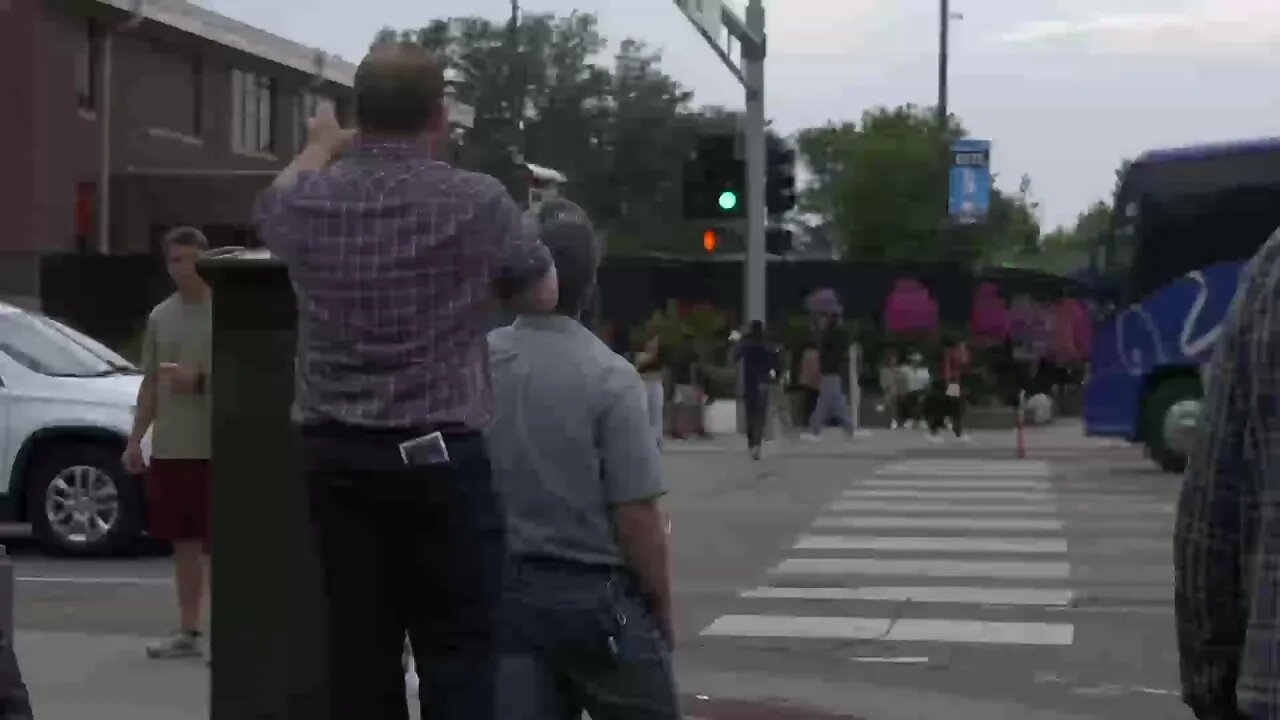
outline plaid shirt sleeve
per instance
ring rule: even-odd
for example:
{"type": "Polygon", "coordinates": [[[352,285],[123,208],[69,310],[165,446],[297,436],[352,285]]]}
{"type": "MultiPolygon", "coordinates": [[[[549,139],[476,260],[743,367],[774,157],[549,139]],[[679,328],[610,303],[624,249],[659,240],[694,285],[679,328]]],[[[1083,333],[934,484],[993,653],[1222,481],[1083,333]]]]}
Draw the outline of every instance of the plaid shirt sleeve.
{"type": "Polygon", "coordinates": [[[1248,617],[1249,598],[1242,569],[1248,564],[1256,521],[1249,435],[1251,430],[1250,393],[1255,368],[1250,368],[1255,341],[1255,308],[1259,294],[1266,294],[1265,277],[1244,275],[1209,368],[1202,426],[1191,454],[1178,506],[1174,540],[1175,604],[1183,699],[1199,717],[1233,717],[1236,711],[1236,688],[1248,617]]]}
{"type": "Polygon", "coordinates": [[[287,258],[296,239],[294,230],[297,220],[290,216],[290,203],[297,189],[316,175],[312,173],[300,173],[291,186],[279,187],[273,183],[259,193],[254,206],[254,220],[259,239],[265,247],[278,257],[287,258]]]}

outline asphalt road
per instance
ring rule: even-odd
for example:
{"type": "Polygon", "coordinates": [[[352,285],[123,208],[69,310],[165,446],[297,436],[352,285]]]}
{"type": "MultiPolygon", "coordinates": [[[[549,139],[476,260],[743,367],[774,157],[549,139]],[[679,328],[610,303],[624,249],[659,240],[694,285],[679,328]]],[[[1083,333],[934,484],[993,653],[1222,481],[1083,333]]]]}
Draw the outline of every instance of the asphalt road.
{"type": "Polygon", "coordinates": [[[1171,533],[1178,478],[1154,472],[1137,454],[1082,455],[1050,462],[947,458],[932,452],[928,458],[865,461],[782,458],[761,474],[731,460],[708,466],[674,491],[680,592],[685,622],[679,662],[685,690],[712,698],[772,699],[873,720],[1036,718],[1063,720],[1079,718],[1191,718],[1179,701],[1171,592],[1171,533]]]}
{"type": "MultiPolygon", "coordinates": [[[[1172,628],[1170,541],[1176,478],[1151,471],[1137,455],[1110,453],[1027,463],[941,456],[936,450],[915,460],[828,455],[769,458],[757,465],[738,452],[672,452],[666,456],[679,613],[678,671],[692,717],[751,719],[757,702],[790,709],[759,715],[777,720],[836,717],[871,720],[1128,719],[1189,719],[1177,696],[1177,661],[1172,628]]],[[[82,561],[45,557],[24,541],[7,539],[17,566],[17,623],[28,637],[111,637],[123,650],[169,631],[176,621],[167,558],[82,561]]],[[[181,680],[142,661],[130,673],[157,675],[126,692],[143,693],[164,683],[201,685],[202,665],[183,670],[197,679],[181,680]]],[[[52,659],[34,663],[27,675],[37,699],[65,682],[52,659]]],[[[189,716],[197,717],[206,698],[196,696],[189,716]]]]}

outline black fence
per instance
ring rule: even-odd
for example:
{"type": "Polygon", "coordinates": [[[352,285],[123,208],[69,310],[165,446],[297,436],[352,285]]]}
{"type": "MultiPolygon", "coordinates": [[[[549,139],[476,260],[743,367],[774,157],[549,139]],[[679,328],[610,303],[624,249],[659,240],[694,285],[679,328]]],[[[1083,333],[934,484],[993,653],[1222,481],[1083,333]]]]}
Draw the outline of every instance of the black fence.
{"type": "MultiPolygon", "coordinates": [[[[1068,279],[1032,271],[1010,270],[979,272],[948,264],[885,264],[806,260],[769,263],[768,270],[768,318],[773,324],[803,310],[804,299],[814,288],[829,287],[838,292],[848,318],[879,325],[887,296],[898,278],[914,278],[926,286],[939,306],[940,323],[945,327],[964,327],[968,321],[973,295],[979,282],[993,280],[1007,298],[1023,292],[1043,299],[1061,292],[1076,293],[1079,285],[1068,279]]],[[[144,326],[148,312],[172,290],[161,259],[154,255],[105,256],[68,254],[44,256],[41,263],[41,300],[44,311],[115,347],[134,341],[144,326]]],[[[740,262],[611,257],[600,270],[600,319],[612,326],[616,344],[624,343],[631,329],[644,323],[655,310],[665,309],[670,301],[710,304],[737,322],[743,298],[743,274],[740,262]]]]}

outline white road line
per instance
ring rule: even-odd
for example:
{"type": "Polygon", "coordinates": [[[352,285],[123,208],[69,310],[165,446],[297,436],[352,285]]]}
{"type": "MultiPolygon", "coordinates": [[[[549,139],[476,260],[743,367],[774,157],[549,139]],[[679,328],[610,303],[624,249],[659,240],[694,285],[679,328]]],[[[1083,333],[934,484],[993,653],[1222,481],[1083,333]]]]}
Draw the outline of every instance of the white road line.
{"type": "Polygon", "coordinates": [[[1045,606],[1054,609],[1067,607],[1073,599],[1073,591],[1066,589],[1013,588],[997,588],[942,586],[905,587],[897,586],[863,586],[859,587],[761,587],[741,592],[739,597],[754,599],[890,602],[944,603],[984,605],[1045,606]]]}
{"type": "Polygon", "coordinates": [[[930,530],[969,530],[982,531],[986,530],[1021,531],[1062,531],[1064,526],[1062,520],[1052,519],[968,518],[941,517],[875,516],[877,517],[820,517],[812,525],[816,528],[841,528],[883,530],[921,529],[930,530]]]}
{"type": "Polygon", "coordinates": [[[1050,491],[1050,483],[1044,480],[1010,479],[969,479],[949,480],[927,479],[869,479],[857,481],[854,486],[855,489],[891,489],[1000,490],[1050,491]]]}
{"type": "Polygon", "coordinates": [[[165,586],[174,584],[171,579],[163,578],[115,577],[68,577],[46,576],[18,576],[14,579],[19,582],[73,584],[100,585],[144,585],[165,586]]]}
{"type": "Polygon", "coordinates": [[[978,477],[1029,478],[1047,478],[1050,474],[1047,469],[999,467],[963,466],[943,466],[929,467],[890,465],[877,470],[875,474],[885,477],[924,477],[947,478],[978,477]]]}
{"type": "Polygon", "coordinates": [[[895,621],[887,618],[777,616],[764,615],[724,615],[701,632],[705,636],[766,638],[855,639],[914,642],[953,642],[957,643],[1066,646],[1074,642],[1074,626],[1070,624],[995,622],[949,619],[904,619],[895,621]]]}
{"type": "Polygon", "coordinates": [[[855,662],[877,664],[923,664],[928,662],[929,658],[924,656],[918,657],[894,657],[852,656],[849,659],[855,662]]]}
{"type": "Polygon", "coordinates": [[[1060,554],[1068,552],[1067,540],[1059,538],[974,537],[891,537],[824,535],[805,535],[800,537],[794,546],[795,550],[850,550],[924,552],[1060,554]]]}
{"type": "Polygon", "coordinates": [[[896,473],[937,471],[943,473],[1024,473],[1028,475],[1049,475],[1049,464],[1043,461],[1033,460],[984,460],[938,459],[936,460],[914,460],[892,463],[881,468],[880,472],[889,474],[896,473]]]}
{"type": "Polygon", "coordinates": [[[857,575],[918,576],[942,578],[966,578],[970,577],[1036,579],[1066,579],[1070,577],[1070,563],[1055,561],[969,561],[949,559],[821,558],[791,558],[783,561],[771,571],[776,575],[857,575]]]}
{"type": "Polygon", "coordinates": [[[881,489],[869,489],[867,490],[847,490],[842,493],[846,498],[867,499],[909,498],[924,500],[985,500],[1002,501],[1021,500],[1037,502],[1051,502],[1056,498],[1047,491],[987,491],[979,490],[963,491],[903,489],[899,490],[881,489]]]}
{"type": "Polygon", "coordinates": [[[1058,508],[1052,504],[959,504],[952,502],[922,502],[911,500],[860,501],[856,500],[833,501],[827,506],[829,510],[840,512],[894,512],[911,514],[918,513],[956,513],[961,512],[965,514],[1057,514],[1058,508]]]}

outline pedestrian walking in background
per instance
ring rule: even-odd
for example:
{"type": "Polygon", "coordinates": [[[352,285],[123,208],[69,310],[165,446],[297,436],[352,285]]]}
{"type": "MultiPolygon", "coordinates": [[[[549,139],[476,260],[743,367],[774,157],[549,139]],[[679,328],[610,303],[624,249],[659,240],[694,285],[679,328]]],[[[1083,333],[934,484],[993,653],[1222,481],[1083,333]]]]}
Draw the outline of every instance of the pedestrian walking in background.
{"type": "Polygon", "coordinates": [[[849,401],[844,389],[844,376],[849,368],[849,342],[846,334],[840,326],[836,314],[824,313],[817,316],[815,323],[815,336],[821,377],[817,401],[809,420],[809,439],[819,439],[824,428],[834,420],[852,439],[854,430],[850,413],[849,401]]]}
{"type": "Polygon", "coordinates": [[[801,350],[798,377],[798,384],[803,393],[801,409],[802,425],[807,426],[817,406],[820,393],[822,376],[819,352],[815,343],[806,346],[801,350]]]}
{"type": "Polygon", "coordinates": [[[705,437],[705,397],[702,387],[700,360],[697,353],[693,331],[686,328],[678,346],[673,353],[668,369],[671,374],[672,394],[672,434],[675,439],[682,439],[692,436],[705,437]]]}
{"type": "Polygon", "coordinates": [[[209,393],[212,341],[212,318],[210,290],[196,271],[196,260],[209,247],[206,237],[196,228],[180,227],[169,231],[162,240],[162,251],[176,291],[152,310],[147,321],[142,350],[143,379],[138,393],[134,423],[121,462],[128,473],[145,476],[148,505],[148,531],[152,537],[172,543],[180,628],[172,635],[145,648],[150,658],[174,658],[198,656],[206,651],[201,624],[208,574],[212,496],[210,463],[211,435],[209,393]],[[145,464],[141,443],[150,430],[152,454],[149,467],[145,464]]]}
{"type": "Polygon", "coordinates": [[[660,446],[664,432],[665,367],[660,336],[655,332],[647,339],[643,348],[636,356],[635,365],[645,384],[650,427],[660,446]]]}
{"type": "Polygon", "coordinates": [[[902,400],[906,393],[905,380],[900,362],[896,351],[887,351],[879,372],[879,382],[883,397],[882,407],[890,414],[890,429],[896,429],[905,423],[902,400]]]}
{"type": "Polygon", "coordinates": [[[764,432],[769,410],[769,388],[779,372],[779,361],[777,349],[765,338],[763,321],[756,320],[751,323],[748,331],[734,349],[734,361],[740,365],[742,376],[741,381],[749,452],[755,461],[760,459],[764,432]]]}
{"type": "Polygon", "coordinates": [[[931,380],[931,376],[922,354],[914,351],[908,358],[908,362],[903,369],[903,382],[906,392],[901,401],[901,415],[903,419],[903,427],[909,420],[911,428],[919,428],[924,414],[924,406],[931,380]]]}
{"type": "Polygon", "coordinates": [[[1276,657],[1280,642],[1280,605],[1275,597],[1280,578],[1277,550],[1280,526],[1274,500],[1280,487],[1280,446],[1276,410],[1280,387],[1280,345],[1274,318],[1280,317],[1280,235],[1279,231],[1269,239],[1245,270],[1206,374],[1206,394],[1200,432],[1195,433],[1177,511],[1174,536],[1175,608],[1183,700],[1199,719],[1277,720],[1280,716],[1280,666],[1276,657]]]}
{"type": "Polygon", "coordinates": [[[666,526],[658,501],[663,494],[658,448],[651,440],[644,384],[635,368],[605,345],[578,320],[594,295],[600,253],[590,222],[579,211],[573,219],[540,223],[539,233],[550,253],[512,264],[545,268],[546,276],[524,288],[513,282],[502,300],[520,313],[512,325],[489,334],[496,414],[488,430],[496,479],[507,513],[510,571],[506,586],[506,629],[497,699],[502,720],[568,720],[588,712],[591,717],[612,720],[675,720],[680,717],[670,655],[674,637],[666,526]]]}
{"type": "Polygon", "coordinates": [[[968,437],[964,432],[963,420],[964,416],[963,380],[970,366],[970,357],[967,345],[962,339],[948,343],[942,355],[940,374],[925,402],[927,406],[926,415],[931,439],[935,441],[941,440],[940,432],[948,423],[957,438],[967,442],[968,437]]]}
{"type": "Polygon", "coordinates": [[[503,564],[503,519],[482,431],[493,413],[486,341],[496,259],[504,249],[525,241],[520,212],[502,185],[492,177],[459,170],[433,158],[431,149],[447,131],[442,72],[426,49],[410,42],[377,45],[355,70],[357,131],[340,129],[328,103],[311,122],[306,148],[259,198],[257,228],[266,246],[285,263],[298,302],[295,414],[329,612],[327,685],[333,718],[408,718],[401,652],[407,631],[416,661],[423,717],[454,720],[493,719],[497,619],[503,564]]]}

